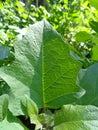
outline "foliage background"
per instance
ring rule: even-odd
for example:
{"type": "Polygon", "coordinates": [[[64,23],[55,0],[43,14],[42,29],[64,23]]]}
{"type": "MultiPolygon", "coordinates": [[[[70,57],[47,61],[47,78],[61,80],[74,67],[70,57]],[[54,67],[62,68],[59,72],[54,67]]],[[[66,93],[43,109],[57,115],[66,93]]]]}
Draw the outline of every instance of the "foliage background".
{"type": "Polygon", "coordinates": [[[47,19],[62,36],[66,43],[70,44],[76,48],[81,54],[84,57],[88,58],[89,61],[92,55],[92,48],[93,44],[96,44],[97,40],[96,35],[97,35],[92,28],[90,22],[92,21],[96,21],[97,23],[98,15],[98,11],[89,5],[89,1],[79,0],[80,1],[72,0],[64,0],[56,1],[58,0],[52,1],[43,1],[39,2],[35,1],[25,1],[25,3],[24,3],[21,1],[17,0],[13,1],[8,0],[4,2],[0,2],[0,43],[6,46],[9,46],[11,51],[13,51],[13,42],[18,34],[24,35],[28,27],[29,26],[37,21],[39,21],[43,19],[43,18],[47,19]],[[83,36],[84,34],[85,36],[85,37],[83,36]]]}

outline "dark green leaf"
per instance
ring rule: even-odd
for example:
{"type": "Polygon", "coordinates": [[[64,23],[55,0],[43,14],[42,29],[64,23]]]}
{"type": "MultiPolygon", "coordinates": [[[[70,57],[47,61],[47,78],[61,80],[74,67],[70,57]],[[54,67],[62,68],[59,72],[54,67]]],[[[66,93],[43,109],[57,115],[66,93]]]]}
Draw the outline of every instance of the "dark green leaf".
{"type": "Polygon", "coordinates": [[[98,22],[94,21],[90,21],[90,23],[89,23],[92,29],[97,33],[98,33],[98,22]]]}
{"type": "Polygon", "coordinates": [[[78,81],[81,87],[82,87],[86,90],[86,94],[80,99],[78,103],[83,104],[92,104],[98,106],[98,63],[92,65],[91,66],[84,70],[82,70],[79,72],[78,81]]]}
{"type": "Polygon", "coordinates": [[[0,44],[0,60],[4,60],[3,59],[8,57],[10,53],[9,48],[4,46],[1,46],[0,44]]]}

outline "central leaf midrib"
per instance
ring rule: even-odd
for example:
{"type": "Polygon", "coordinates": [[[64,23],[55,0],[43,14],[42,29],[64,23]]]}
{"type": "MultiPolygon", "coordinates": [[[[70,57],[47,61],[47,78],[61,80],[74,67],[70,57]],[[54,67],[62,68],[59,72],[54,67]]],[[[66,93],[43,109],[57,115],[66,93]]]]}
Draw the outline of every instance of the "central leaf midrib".
{"type": "MultiPolygon", "coordinates": [[[[43,102],[42,100],[43,104],[43,108],[46,108],[45,104],[45,100],[44,87],[45,87],[44,84],[44,39],[42,39],[41,52],[42,50],[42,94],[43,98],[42,96],[43,102]]],[[[43,37],[41,38],[44,38],[44,33],[43,35],[44,31],[45,23],[44,21],[43,30],[42,29],[43,33],[42,31],[43,37]]]]}

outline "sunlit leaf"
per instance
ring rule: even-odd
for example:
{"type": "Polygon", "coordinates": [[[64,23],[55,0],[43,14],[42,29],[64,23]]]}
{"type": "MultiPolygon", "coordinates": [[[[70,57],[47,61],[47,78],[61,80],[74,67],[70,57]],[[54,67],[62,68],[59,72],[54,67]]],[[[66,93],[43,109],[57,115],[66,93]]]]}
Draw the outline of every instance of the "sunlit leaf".
{"type": "Polygon", "coordinates": [[[98,45],[95,45],[92,50],[93,55],[92,53],[92,59],[96,61],[98,61],[98,45]]]}
{"type": "Polygon", "coordinates": [[[88,33],[84,31],[79,31],[81,32],[78,32],[75,36],[76,41],[80,42],[84,42],[91,39],[91,35],[88,33]]]}
{"type": "Polygon", "coordinates": [[[90,4],[97,9],[98,9],[98,1],[96,0],[89,0],[90,4]]]}
{"type": "Polygon", "coordinates": [[[57,112],[55,116],[55,121],[54,119],[55,126],[53,130],[98,130],[98,108],[94,106],[89,105],[87,106],[83,106],[79,105],[81,106],[75,105],[76,106],[72,105],[66,105],[62,107],[62,109],[57,112]]]}
{"type": "Polygon", "coordinates": [[[74,101],[79,97],[82,95],[82,94],[79,87],[77,86],[76,81],[78,72],[81,67],[81,63],[75,59],[70,55],[70,48],[67,43],[66,45],[64,42],[61,37],[47,21],[40,21],[42,22],[38,22],[29,28],[28,32],[23,36],[22,40],[18,40],[14,45],[15,53],[15,60],[13,64],[9,66],[0,68],[0,74],[1,78],[5,80],[10,87],[11,92],[10,97],[10,103],[9,107],[11,112],[15,113],[16,115],[21,114],[23,114],[22,109],[21,111],[20,98],[24,96],[22,95],[27,95],[32,98],[34,102],[38,105],[39,108],[48,108],[46,107],[53,108],[53,107],[57,108],[66,103],[70,103],[74,101]],[[80,92],[76,94],[79,90],[80,92]]]}

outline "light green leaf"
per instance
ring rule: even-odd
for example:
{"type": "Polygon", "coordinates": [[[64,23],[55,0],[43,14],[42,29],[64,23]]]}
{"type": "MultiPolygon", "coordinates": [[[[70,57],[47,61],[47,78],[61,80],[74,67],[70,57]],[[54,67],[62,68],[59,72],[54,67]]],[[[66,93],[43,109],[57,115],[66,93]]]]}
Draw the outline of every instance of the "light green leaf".
{"type": "Polygon", "coordinates": [[[98,45],[95,45],[92,50],[92,59],[96,61],[98,61],[98,45]]]}
{"type": "Polygon", "coordinates": [[[0,39],[2,39],[4,41],[8,41],[8,39],[7,35],[2,28],[0,31],[0,39]]]}
{"type": "Polygon", "coordinates": [[[75,36],[76,41],[80,42],[84,42],[91,39],[91,35],[88,33],[84,31],[79,31],[81,32],[78,32],[75,36]]]}
{"type": "Polygon", "coordinates": [[[97,9],[98,9],[98,1],[96,0],[89,0],[90,4],[97,9]]]}
{"type": "Polygon", "coordinates": [[[23,113],[21,109],[20,97],[27,95],[32,98],[34,102],[38,105],[39,108],[44,108],[48,107],[51,108],[55,107],[59,107],[67,102],[67,103],[71,103],[71,102],[76,100],[77,96],[76,97],[75,92],[79,91],[80,88],[76,85],[76,80],[78,72],[81,67],[81,63],[75,59],[70,55],[70,49],[68,45],[69,44],[65,44],[61,37],[48,22],[43,20],[43,21],[37,23],[30,27],[28,31],[25,36],[14,44],[15,54],[15,60],[13,64],[9,66],[0,68],[0,74],[1,78],[5,80],[10,87],[11,91],[10,96],[10,101],[11,101],[9,106],[10,110],[14,114],[18,115],[23,113]]]}
{"type": "Polygon", "coordinates": [[[42,126],[42,125],[39,120],[38,112],[38,108],[34,101],[29,98],[28,96],[24,96],[24,98],[22,98],[22,103],[25,107],[26,112],[24,113],[28,113],[27,114],[30,118],[31,123],[35,124],[36,126],[35,130],[36,129],[37,130],[43,127],[42,126]]]}
{"type": "Polygon", "coordinates": [[[8,96],[7,95],[3,95],[1,96],[0,97],[0,121],[2,121],[5,117],[7,115],[8,105],[8,96]]]}
{"type": "Polygon", "coordinates": [[[98,44],[98,36],[92,36],[92,42],[96,44],[98,44]]]}
{"type": "Polygon", "coordinates": [[[98,106],[98,63],[92,65],[86,69],[80,71],[78,77],[78,82],[82,88],[83,87],[86,91],[86,94],[81,98],[79,99],[78,103],[81,104],[90,104],[98,106]]]}
{"type": "MultiPolygon", "coordinates": [[[[47,128],[51,128],[54,126],[54,115],[50,110],[46,110],[45,113],[43,113],[39,114],[39,117],[40,121],[43,125],[44,127],[46,125],[47,128]]],[[[48,129],[50,130],[52,129],[48,129]]]]}
{"type": "Polygon", "coordinates": [[[0,9],[3,9],[3,4],[0,0],[0,9]]]}
{"type": "Polygon", "coordinates": [[[76,106],[72,105],[66,105],[62,107],[62,109],[57,112],[55,116],[55,122],[54,120],[55,126],[53,130],[98,130],[98,108],[94,106],[88,105],[89,106],[74,105],[76,106]]]}
{"type": "Polygon", "coordinates": [[[8,114],[6,118],[1,122],[0,123],[0,130],[28,130],[22,123],[19,119],[15,117],[9,112],[8,113],[8,114]]]}

